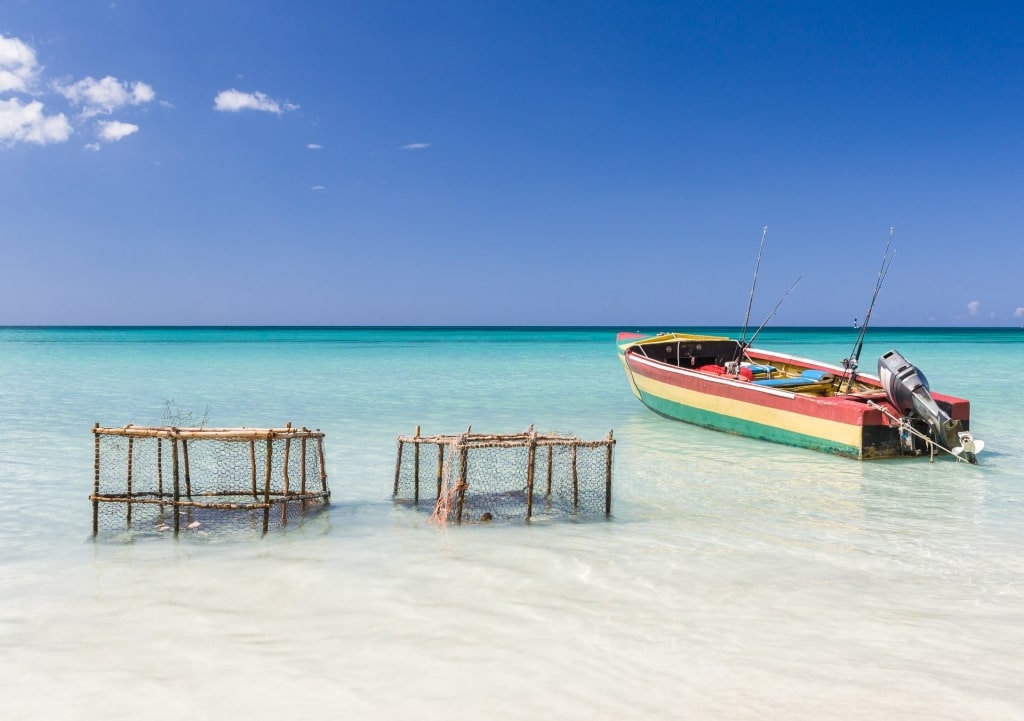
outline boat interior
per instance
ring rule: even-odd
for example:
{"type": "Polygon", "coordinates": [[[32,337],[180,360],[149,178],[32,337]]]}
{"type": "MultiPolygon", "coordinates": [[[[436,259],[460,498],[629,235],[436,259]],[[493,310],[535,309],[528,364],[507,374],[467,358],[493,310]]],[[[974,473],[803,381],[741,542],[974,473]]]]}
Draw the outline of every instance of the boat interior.
{"type": "MultiPolygon", "coordinates": [[[[745,353],[742,344],[735,339],[714,337],[691,337],[674,334],[668,334],[639,342],[630,347],[633,351],[665,364],[686,368],[721,376],[727,376],[759,385],[812,395],[829,396],[839,392],[842,380],[829,372],[788,363],[759,359],[749,351],[745,353]]],[[[856,383],[853,389],[841,388],[844,394],[862,392],[879,392],[879,388],[856,383]]]]}
{"type": "Polygon", "coordinates": [[[637,352],[653,359],[670,365],[697,369],[711,365],[724,366],[728,362],[736,361],[741,355],[741,346],[738,341],[731,339],[684,339],[667,336],[664,340],[640,343],[633,346],[637,352]]]}

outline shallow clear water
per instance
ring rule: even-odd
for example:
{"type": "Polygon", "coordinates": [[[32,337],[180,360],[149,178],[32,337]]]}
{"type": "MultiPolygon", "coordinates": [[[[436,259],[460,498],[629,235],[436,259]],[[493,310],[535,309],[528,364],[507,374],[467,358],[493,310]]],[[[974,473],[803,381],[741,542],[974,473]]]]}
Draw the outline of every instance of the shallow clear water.
{"type": "MultiPolygon", "coordinates": [[[[1024,665],[1024,445],[1017,424],[1024,393],[1007,383],[1024,361],[1024,332],[880,329],[869,332],[861,363],[871,373],[876,356],[893,347],[926,372],[933,388],[972,400],[972,430],[988,444],[978,467],[928,459],[863,463],[716,433],[661,419],[633,399],[615,354],[614,331],[594,329],[0,329],[0,665],[6,718],[68,719],[162,717],[280,719],[316,714],[350,718],[880,719],[1018,719],[1024,717],[1020,672],[1024,665]],[[160,424],[168,407],[216,426],[278,426],[287,421],[324,430],[332,506],[261,540],[216,537],[91,540],[92,425],[160,424]],[[614,429],[616,439],[612,520],[433,527],[424,512],[393,505],[390,499],[398,434],[458,433],[471,424],[475,432],[519,432],[528,426],[598,438],[614,429]]],[[[855,336],[846,329],[768,329],[757,345],[836,362],[850,353],[855,336]]]]}

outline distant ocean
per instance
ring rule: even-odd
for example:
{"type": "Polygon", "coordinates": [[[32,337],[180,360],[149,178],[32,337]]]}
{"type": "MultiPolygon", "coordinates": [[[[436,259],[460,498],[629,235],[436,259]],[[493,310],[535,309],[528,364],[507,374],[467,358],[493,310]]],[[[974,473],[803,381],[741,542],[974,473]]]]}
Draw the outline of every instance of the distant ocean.
{"type": "MultiPolygon", "coordinates": [[[[977,467],[941,458],[859,462],[692,427],[655,416],[632,396],[616,356],[614,328],[4,328],[0,333],[0,667],[3,717],[14,719],[483,719],[934,720],[1020,721],[1024,707],[1024,434],[1021,429],[1024,329],[870,329],[861,358],[861,369],[872,374],[878,355],[894,347],[924,372],[935,390],[972,400],[972,432],[987,444],[977,467]],[[169,413],[218,427],[299,425],[324,430],[331,507],[263,538],[91,539],[92,425],[161,424],[169,413]],[[530,426],[597,439],[614,430],[613,515],[595,520],[431,526],[425,512],[393,504],[391,497],[398,434],[521,431],[530,426]]],[[[768,328],[756,345],[833,362],[849,356],[857,334],[853,328],[768,328]]]]}

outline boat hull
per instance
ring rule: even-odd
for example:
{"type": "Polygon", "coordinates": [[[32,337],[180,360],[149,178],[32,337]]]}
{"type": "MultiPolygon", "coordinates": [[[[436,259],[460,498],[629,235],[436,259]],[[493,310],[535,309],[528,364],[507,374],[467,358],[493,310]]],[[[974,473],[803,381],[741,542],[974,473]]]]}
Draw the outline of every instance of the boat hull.
{"type": "MultiPolygon", "coordinates": [[[[896,417],[901,415],[889,402],[877,379],[870,376],[859,377],[866,389],[854,395],[825,396],[759,385],[748,381],[717,375],[664,362],[638,351],[635,344],[643,335],[619,334],[619,354],[633,393],[651,410],[665,417],[729,433],[863,460],[907,456],[906,442],[898,425],[886,412],[896,417]]],[[[843,374],[843,368],[783,354],[750,350],[749,355],[758,362],[797,365],[826,373],[843,374]]],[[[936,400],[967,428],[969,417],[968,401],[936,394],[936,400]]]]}

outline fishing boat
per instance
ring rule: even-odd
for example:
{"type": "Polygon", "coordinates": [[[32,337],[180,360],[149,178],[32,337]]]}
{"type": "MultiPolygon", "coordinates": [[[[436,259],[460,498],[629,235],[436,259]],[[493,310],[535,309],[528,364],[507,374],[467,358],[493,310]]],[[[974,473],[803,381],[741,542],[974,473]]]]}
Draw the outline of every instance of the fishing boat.
{"type": "MultiPolygon", "coordinates": [[[[856,369],[871,311],[869,307],[853,354],[840,365],[752,347],[758,333],[746,340],[746,320],[740,338],[677,332],[650,334],[621,331],[617,337],[618,352],[633,394],[650,409],[665,417],[721,431],[862,460],[911,456],[947,454],[973,464],[985,443],[974,439],[970,430],[970,401],[931,391],[925,375],[894,349],[878,358],[878,375],[861,374],[856,369]]],[[[891,260],[887,247],[872,303],[872,308],[891,260]]]]}
{"type": "Polygon", "coordinates": [[[621,331],[617,336],[618,352],[634,395],[653,411],[665,417],[739,435],[797,446],[862,460],[948,453],[973,464],[984,443],[970,436],[970,401],[931,391],[923,374],[894,349],[879,357],[879,375],[852,374],[849,368],[743,345],[735,338],[673,332],[654,335],[621,331]]]}

